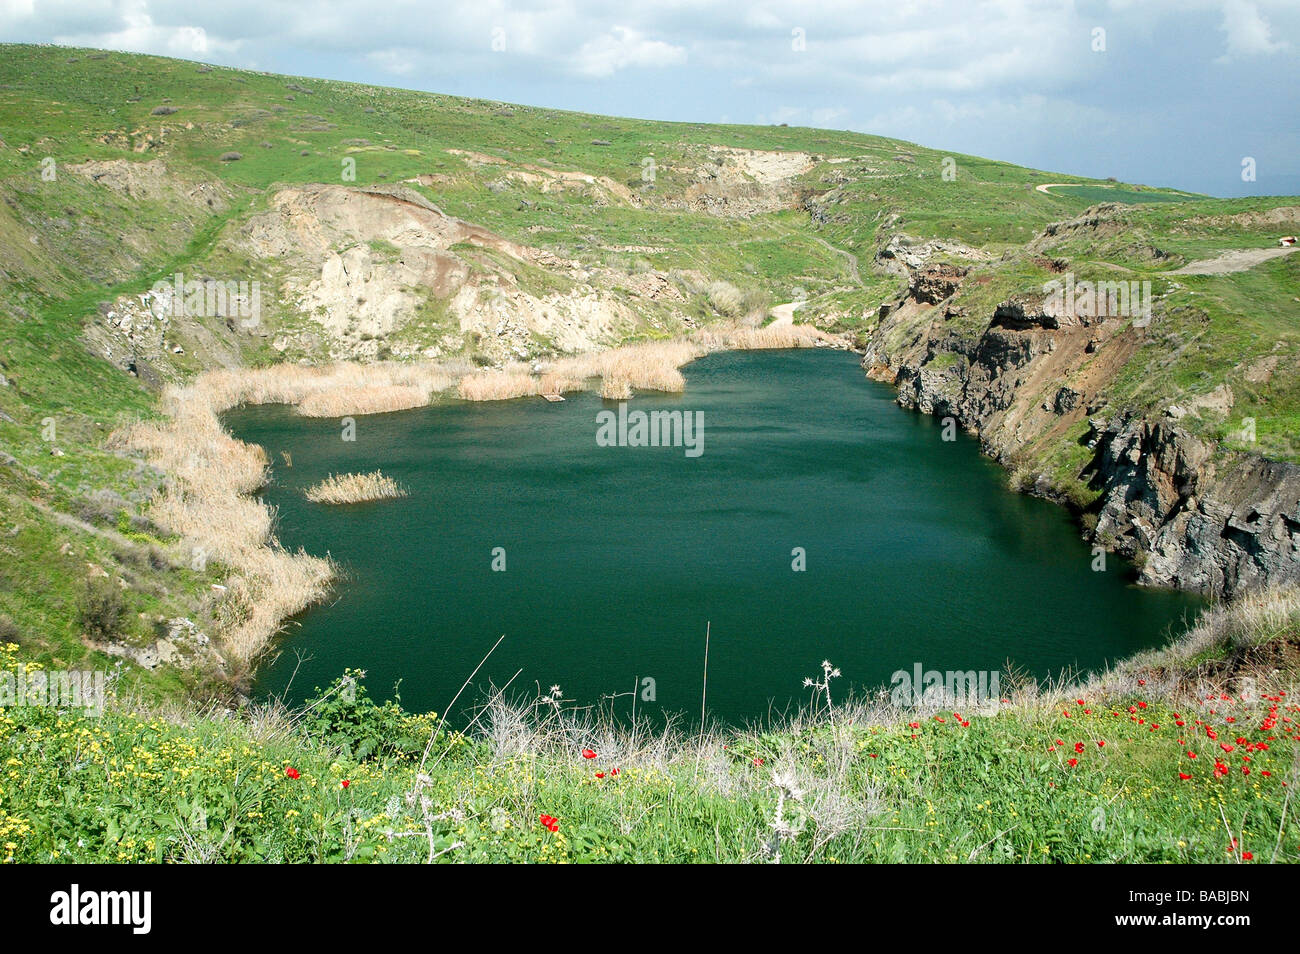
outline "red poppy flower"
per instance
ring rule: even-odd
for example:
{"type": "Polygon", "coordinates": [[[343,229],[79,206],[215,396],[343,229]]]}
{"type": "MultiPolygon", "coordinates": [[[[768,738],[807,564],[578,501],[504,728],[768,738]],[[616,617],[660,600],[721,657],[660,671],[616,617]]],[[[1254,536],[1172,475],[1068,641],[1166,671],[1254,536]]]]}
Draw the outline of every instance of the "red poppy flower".
{"type": "Polygon", "coordinates": [[[618,767],[614,767],[611,771],[611,775],[615,776],[619,774],[619,769],[618,767]]]}
{"type": "Polygon", "coordinates": [[[1074,748],[1076,753],[1082,754],[1084,750],[1084,744],[1081,742],[1076,742],[1074,748]]]}
{"type": "Polygon", "coordinates": [[[589,748],[584,748],[581,753],[584,759],[594,759],[597,757],[597,753],[593,750],[589,748]]]}
{"type": "Polygon", "coordinates": [[[1105,740],[1097,740],[1096,744],[1097,744],[1098,748],[1103,748],[1106,744],[1105,740]]]}
{"type": "Polygon", "coordinates": [[[756,766],[760,766],[764,764],[764,760],[761,758],[754,758],[752,763],[756,766]]]}
{"type": "Polygon", "coordinates": [[[1068,761],[1068,765],[1071,767],[1076,767],[1078,763],[1078,758],[1070,758],[1068,761]]]}
{"type": "Polygon", "coordinates": [[[341,783],[342,788],[347,789],[350,785],[350,780],[344,779],[341,783]]]}
{"type": "Polygon", "coordinates": [[[1249,861],[1253,860],[1253,854],[1250,852],[1243,852],[1241,856],[1244,861],[1249,861]]]}
{"type": "Polygon", "coordinates": [[[290,767],[286,767],[285,772],[286,776],[291,779],[296,779],[300,778],[300,774],[296,768],[290,767]]]}
{"type": "Polygon", "coordinates": [[[1179,772],[1179,778],[1182,780],[1188,780],[1192,778],[1190,774],[1179,772]]]}
{"type": "Polygon", "coordinates": [[[605,777],[605,773],[601,772],[597,772],[594,776],[598,779],[602,779],[605,777]]]}

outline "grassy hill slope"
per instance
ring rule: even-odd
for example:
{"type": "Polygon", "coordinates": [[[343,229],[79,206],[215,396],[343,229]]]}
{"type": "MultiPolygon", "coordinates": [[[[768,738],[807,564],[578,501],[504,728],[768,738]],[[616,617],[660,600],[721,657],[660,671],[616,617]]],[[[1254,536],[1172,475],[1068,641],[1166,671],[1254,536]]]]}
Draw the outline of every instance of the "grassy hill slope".
{"type": "MultiPolygon", "coordinates": [[[[260,725],[163,708],[179,699],[232,701],[249,672],[224,658],[217,638],[232,568],[202,560],[149,509],[175,478],[109,438],[125,424],[176,412],[165,392],[207,371],[350,361],[445,362],[466,371],[520,370],[629,342],[673,341],[705,327],[762,327],[777,303],[799,302],[794,318],[957,385],[1001,305],[1069,272],[1080,280],[1150,281],[1156,305],[1149,328],[1117,323],[1100,358],[1084,358],[1022,402],[1048,410],[1061,383],[1080,388],[1078,406],[1043,411],[1004,445],[1018,469],[1090,509],[1088,408],[1158,419],[1176,405],[1181,426],[1224,458],[1300,462],[1300,254],[1217,272],[1196,265],[1231,251],[1267,249],[1300,226],[1297,198],[1215,199],[1141,185],[1070,177],[858,133],[782,127],[648,122],[89,50],[0,45],[0,643],[9,642],[5,667],[118,668],[117,703],[102,722],[32,710],[5,717],[5,781],[0,794],[0,843],[13,858],[422,858],[429,847],[410,757],[433,724],[391,710],[333,711],[325,724],[282,713],[260,725]],[[148,292],[181,272],[187,279],[258,282],[264,311],[252,327],[210,313],[152,322],[148,292]],[[412,748],[360,754],[357,740],[392,732],[412,748]],[[62,756],[84,746],[92,762],[62,756]]],[[[433,783],[439,821],[433,850],[497,859],[756,858],[773,838],[774,764],[789,766],[808,801],[785,820],[787,859],[1205,860],[1225,856],[1221,829],[1283,832],[1278,855],[1296,851],[1277,785],[1291,759],[1284,744],[1266,750],[1270,773],[1180,776],[1176,726],[1192,682],[1241,648],[1227,635],[1144,698],[1135,681],[1099,688],[1090,722],[1038,700],[994,717],[929,723],[919,741],[905,717],[842,713],[768,735],[741,734],[698,750],[676,735],[645,750],[624,735],[603,735],[601,769],[617,751],[625,772],[601,779],[574,753],[596,729],[575,727],[510,750],[473,734],[453,745],[433,783]],[[1125,716],[1139,700],[1158,708],[1161,730],[1148,729],[1125,716]],[[1076,773],[1054,739],[1088,749],[1076,773]],[[1123,817],[1095,828],[1094,807],[1104,802],[1123,817]],[[562,817],[559,834],[536,826],[541,812],[562,817]],[[695,756],[710,759],[699,787],[695,756]]],[[[1280,693],[1293,670],[1294,612],[1244,644],[1279,652],[1280,693]]],[[[1270,721],[1254,698],[1251,719],[1270,721]]]]}

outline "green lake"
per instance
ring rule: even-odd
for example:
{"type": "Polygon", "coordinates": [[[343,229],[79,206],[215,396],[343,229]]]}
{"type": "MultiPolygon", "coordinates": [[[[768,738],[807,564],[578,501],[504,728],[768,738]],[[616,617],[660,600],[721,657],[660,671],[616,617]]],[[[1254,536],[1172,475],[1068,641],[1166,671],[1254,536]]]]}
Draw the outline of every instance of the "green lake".
{"type": "Polygon", "coordinates": [[[499,635],[506,636],[461,703],[523,671],[511,687],[529,695],[558,683],[569,700],[587,706],[619,692],[618,710],[628,712],[636,680],[653,679],[654,701],[638,701],[638,712],[699,714],[706,622],[710,627],[708,705],[710,716],[734,723],[757,721],[809,698],[801,682],[829,658],[844,674],[833,684],[837,695],[887,685],[895,670],[1006,670],[1006,663],[1041,676],[1089,668],[1162,643],[1201,605],[1197,597],[1135,587],[1130,567],[1111,554],[1096,572],[1093,553],[1063,508],[1006,490],[1004,473],[965,435],[945,443],[940,421],[898,408],[892,387],[866,380],[854,354],[822,350],[718,353],[687,366],[684,395],[638,393],[627,409],[699,412],[703,453],[691,457],[683,447],[600,446],[598,412],[619,407],[587,392],[554,404],[535,398],[481,404],[448,399],[430,408],[355,418],[355,441],[344,441],[339,420],[306,419],[281,406],[240,408],[224,418],[236,437],[263,445],[275,463],[265,498],[278,509],[278,534],[286,546],[331,555],[347,570],[331,601],[298,617],[259,674],[256,692],[300,701],[350,667],[366,670],[373,694],[387,697],[396,683],[408,709],[442,711],[499,635]],[[329,474],[379,469],[410,491],[405,499],[342,507],[311,504],[301,492],[329,474]],[[794,568],[801,547],[805,570],[794,568]]]}

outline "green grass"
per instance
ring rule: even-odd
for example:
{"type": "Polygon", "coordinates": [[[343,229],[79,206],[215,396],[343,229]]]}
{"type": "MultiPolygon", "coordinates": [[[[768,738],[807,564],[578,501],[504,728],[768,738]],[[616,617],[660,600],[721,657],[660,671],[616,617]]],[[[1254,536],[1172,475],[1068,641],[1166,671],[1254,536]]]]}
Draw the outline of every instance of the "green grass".
{"type": "MultiPolygon", "coordinates": [[[[335,685],[299,717],[264,716],[251,721],[191,715],[181,721],[114,703],[102,717],[35,707],[0,710],[0,860],[18,862],[354,862],[473,861],[502,862],[739,862],[771,860],[778,779],[791,778],[801,794],[785,803],[782,862],[1210,863],[1300,859],[1296,813],[1285,813],[1287,783],[1295,785],[1296,735],[1292,719],[1300,708],[1276,695],[1248,703],[1225,696],[1172,709],[1143,688],[1107,699],[1089,694],[1004,707],[998,714],[903,714],[875,721],[848,707],[769,731],[723,732],[701,745],[678,735],[634,744],[625,729],[584,735],[583,722],[552,714],[529,717],[535,728],[552,727],[552,744],[499,752],[481,735],[448,733],[432,714],[417,717],[358,693],[346,700],[335,685]]],[[[17,665],[13,647],[0,651],[7,670],[17,665]]]]}
{"type": "Polygon", "coordinates": [[[1129,189],[1094,185],[1086,186],[1067,186],[1053,187],[1052,192],[1085,200],[1091,204],[1095,203],[1114,202],[1126,204],[1160,203],[1167,202],[1182,202],[1195,197],[1190,194],[1181,194],[1162,191],[1129,189]]]}

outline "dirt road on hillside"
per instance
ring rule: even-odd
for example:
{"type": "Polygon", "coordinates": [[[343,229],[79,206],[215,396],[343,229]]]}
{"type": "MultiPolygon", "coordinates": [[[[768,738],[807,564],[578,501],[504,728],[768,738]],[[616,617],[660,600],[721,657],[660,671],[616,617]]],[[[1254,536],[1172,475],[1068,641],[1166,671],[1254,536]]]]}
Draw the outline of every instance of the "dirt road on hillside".
{"type": "Polygon", "coordinates": [[[1166,274],[1201,275],[1223,275],[1247,270],[1268,260],[1286,255],[1299,250],[1300,246],[1260,248],[1233,250],[1222,254],[1214,258],[1192,262],[1166,274]]]}
{"type": "Polygon", "coordinates": [[[768,327],[772,327],[793,326],[793,321],[794,312],[802,303],[800,302],[791,302],[773,306],[770,311],[773,320],[768,327]]]}

